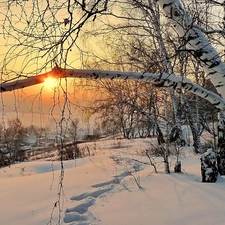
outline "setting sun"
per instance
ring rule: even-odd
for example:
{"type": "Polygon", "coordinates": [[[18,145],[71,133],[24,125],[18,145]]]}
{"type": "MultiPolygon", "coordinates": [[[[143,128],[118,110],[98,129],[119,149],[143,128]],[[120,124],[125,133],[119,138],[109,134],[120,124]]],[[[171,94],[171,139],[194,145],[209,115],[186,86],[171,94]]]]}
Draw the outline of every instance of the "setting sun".
{"type": "Polygon", "coordinates": [[[56,78],[51,77],[47,77],[44,82],[44,86],[50,89],[52,89],[56,87],[58,83],[56,78]]]}

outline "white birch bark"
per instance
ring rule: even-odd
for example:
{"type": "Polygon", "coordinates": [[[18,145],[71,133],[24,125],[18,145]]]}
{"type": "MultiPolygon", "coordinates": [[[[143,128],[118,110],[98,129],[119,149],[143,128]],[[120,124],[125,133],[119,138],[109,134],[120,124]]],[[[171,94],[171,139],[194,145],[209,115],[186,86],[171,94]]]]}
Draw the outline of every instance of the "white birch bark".
{"type": "Polygon", "coordinates": [[[12,82],[4,83],[0,84],[0,92],[5,92],[23,88],[34,85],[38,84],[43,83],[46,78],[50,76],[58,79],[65,78],[80,78],[93,79],[130,80],[137,80],[145,82],[149,82],[157,86],[162,87],[170,87],[174,89],[180,90],[182,88],[189,92],[190,92],[198,96],[207,100],[213,104],[217,108],[221,110],[225,110],[225,100],[218,95],[194,83],[189,79],[181,77],[176,76],[173,74],[161,73],[163,74],[156,74],[137,72],[124,72],[116,71],[94,70],[67,69],[63,69],[56,66],[52,71],[47,73],[12,82]]]}
{"type": "Polygon", "coordinates": [[[225,63],[222,62],[221,58],[218,53],[214,48],[198,26],[197,26],[185,11],[182,6],[179,0],[158,0],[157,3],[159,4],[165,15],[171,22],[175,30],[177,31],[178,35],[186,41],[186,48],[191,51],[193,51],[194,56],[201,62],[201,66],[204,68],[205,72],[209,75],[210,79],[220,94],[225,98],[225,63]]]}

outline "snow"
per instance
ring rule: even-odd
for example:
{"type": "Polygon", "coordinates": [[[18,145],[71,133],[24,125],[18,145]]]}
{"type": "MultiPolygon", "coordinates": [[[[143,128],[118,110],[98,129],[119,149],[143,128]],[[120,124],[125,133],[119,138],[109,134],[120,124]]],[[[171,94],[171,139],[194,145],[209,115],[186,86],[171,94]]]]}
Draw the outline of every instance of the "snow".
{"type": "Polygon", "coordinates": [[[219,177],[216,183],[201,183],[200,156],[193,154],[190,146],[184,150],[185,155],[180,160],[182,164],[182,173],[174,173],[173,168],[176,162],[171,157],[171,174],[165,174],[162,159],[158,159],[158,173],[154,173],[154,169],[150,165],[138,163],[141,161],[148,162],[147,157],[139,154],[145,148],[152,139],[138,139],[136,140],[120,140],[120,149],[115,141],[108,140],[94,143],[97,148],[93,156],[64,162],[64,172],[63,189],[61,196],[60,204],[55,204],[58,200],[60,188],[59,179],[61,172],[61,162],[43,160],[18,163],[14,165],[0,169],[0,193],[1,209],[0,224],[9,225],[34,225],[57,224],[61,215],[61,224],[80,225],[87,225],[91,224],[102,225],[145,225],[149,224],[160,225],[201,225],[224,224],[225,218],[225,177],[219,177]],[[139,189],[136,180],[141,187],[139,189]]]}

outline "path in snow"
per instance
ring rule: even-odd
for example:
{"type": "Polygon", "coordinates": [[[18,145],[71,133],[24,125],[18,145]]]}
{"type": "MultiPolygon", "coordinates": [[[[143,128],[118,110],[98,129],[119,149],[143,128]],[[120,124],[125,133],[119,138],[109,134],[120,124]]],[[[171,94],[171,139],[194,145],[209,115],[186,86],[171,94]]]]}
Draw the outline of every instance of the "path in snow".
{"type": "MultiPolygon", "coordinates": [[[[121,183],[122,179],[123,179],[128,176],[135,172],[138,167],[138,170],[143,170],[145,166],[136,162],[133,162],[133,164],[132,169],[121,173],[121,174],[116,176],[112,179],[108,181],[92,185],[93,186],[90,187],[98,189],[92,192],[86,192],[82,194],[75,196],[71,197],[71,200],[79,203],[76,206],[71,208],[67,208],[65,212],[64,223],[70,223],[74,225],[89,225],[94,223],[97,219],[89,210],[90,207],[94,205],[97,199],[106,196],[103,194],[106,194],[113,190],[118,184],[122,185],[123,187],[127,189],[126,186],[121,183]]],[[[131,163],[132,159],[127,158],[123,158],[116,156],[110,156],[110,158],[117,162],[119,164],[121,160],[131,163]]]]}

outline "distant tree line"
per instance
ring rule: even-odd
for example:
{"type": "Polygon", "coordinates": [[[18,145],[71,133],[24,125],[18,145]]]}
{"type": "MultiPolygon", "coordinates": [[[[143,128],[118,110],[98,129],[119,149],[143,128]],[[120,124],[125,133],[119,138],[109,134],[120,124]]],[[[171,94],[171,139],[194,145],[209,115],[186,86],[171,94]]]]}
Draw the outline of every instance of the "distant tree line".
{"type": "MultiPolygon", "coordinates": [[[[25,127],[19,118],[14,119],[10,119],[5,123],[0,124],[0,166],[6,166],[18,161],[24,161],[26,158],[26,148],[28,144],[26,140],[30,137],[34,137],[36,140],[35,146],[38,146],[39,139],[45,137],[50,132],[47,127],[43,128],[32,125],[25,127]]],[[[79,121],[78,119],[74,119],[69,121],[69,125],[65,129],[73,142],[77,140],[78,125],[79,121]]]]}

